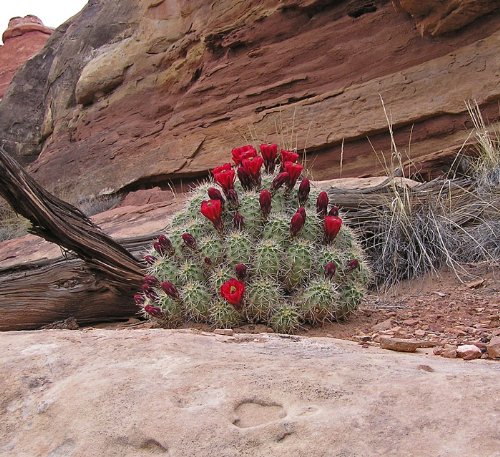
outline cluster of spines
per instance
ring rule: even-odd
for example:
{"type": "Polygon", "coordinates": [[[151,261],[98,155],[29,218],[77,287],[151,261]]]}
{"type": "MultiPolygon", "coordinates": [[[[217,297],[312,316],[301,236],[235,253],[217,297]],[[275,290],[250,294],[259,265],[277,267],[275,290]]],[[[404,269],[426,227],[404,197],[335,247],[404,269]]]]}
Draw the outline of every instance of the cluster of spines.
{"type": "Polygon", "coordinates": [[[282,150],[279,163],[276,145],[261,145],[262,158],[251,145],[234,149],[232,154],[237,166],[236,170],[228,163],[213,170],[214,181],[203,184],[194,190],[185,210],[173,217],[168,236],[160,236],[146,257],[149,281],[145,281],[142,293],[135,296],[144,313],[166,327],[175,327],[185,321],[207,322],[216,327],[232,327],[243,322],[266,323],[278,332],[293,333],[304,323],[315,325],[328,321],[343,319],[359,305],[371,276],[355,234],[342,221],[337,207],[330,205],[327,193],[311,191],[309,179],[305,178],[294,188],[302,171],[296,152],[282,150]],[[262,164],[267,173],[260,173],[262,164]],[[281,167],[273,174],[278,163],[281,167]]]}

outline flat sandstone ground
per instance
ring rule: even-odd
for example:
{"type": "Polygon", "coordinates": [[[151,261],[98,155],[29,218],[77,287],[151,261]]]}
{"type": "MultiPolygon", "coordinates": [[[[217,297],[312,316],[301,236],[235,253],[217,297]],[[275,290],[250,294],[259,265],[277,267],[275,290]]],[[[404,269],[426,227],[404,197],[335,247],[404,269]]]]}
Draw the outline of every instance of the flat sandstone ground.
{"type": "Polygon", "coordinates": [[[492,457],[500,455],[499,414],[500,363],[487,360],[462,361],[421,354],[402,354],[330,338],[285,337],[271,334],[238,334],[227,336],[193,330],[138,329],[134,330],[86,329],[81,331],[55,330],[0,333],[0,455],[22,457],[150,456],[193,457],[279,456],[288,457],[444,456],[492,457]]]}

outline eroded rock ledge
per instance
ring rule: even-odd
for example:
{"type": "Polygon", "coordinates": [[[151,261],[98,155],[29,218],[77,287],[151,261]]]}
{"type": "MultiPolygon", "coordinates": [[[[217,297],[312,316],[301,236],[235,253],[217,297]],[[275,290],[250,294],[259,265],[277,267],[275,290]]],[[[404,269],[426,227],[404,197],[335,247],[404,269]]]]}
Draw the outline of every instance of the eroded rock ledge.
{"type": "Polygon", "coordinates": [[[404,156],[411,155],[412,171],[433,176],[470,137],[470,124],[464,100],[475,99],[490,122],[498,122],[500,14],[495,1],[373,1],[275,0],[239,2],[221,1],[210,4],[201,0],[150,0],[114,2],[99,0],[89,3],[75,19],[58,30],[32,65],[16,76],[17,87],[0,106],[0,131],[5,133],[10,150],[31,161],[40,154],[30,168],[38,180],[63,193],[97,194],[201,177],[212,167],[226,159],[230,148],[249,141],[271,141],[308,151],[307,161],[316,180],[340,176],[364,176],[380,173],[381,152],[390,153],[390,141],[382,99],[394,130],[396,144],[404,156]],[[31,97],[21,86],[35,78],[48,86],[31,97]],[[12,108],[23,99],[23,110],[12,108]]]}

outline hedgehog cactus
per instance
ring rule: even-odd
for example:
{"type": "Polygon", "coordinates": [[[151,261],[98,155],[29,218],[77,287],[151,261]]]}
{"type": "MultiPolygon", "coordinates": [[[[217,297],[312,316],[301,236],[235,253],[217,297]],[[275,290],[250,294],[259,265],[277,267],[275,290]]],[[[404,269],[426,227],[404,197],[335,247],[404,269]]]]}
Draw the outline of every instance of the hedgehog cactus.
{"type": "Polygon", "coordinates": [[[336,206],[330,204],[327,192],[317,192],[306,177],[300,179],[303,169],[296,152],[283,150],[278,155],[278,146],[274,145],[260,145],[261,155],[250,145],[234,149],[231,153],[235,166],[227,162],[211,171],[214,179],[195,188],[184,210],[173,217],[167,235],[160,235],[145,257],[147,275],[141,292],[133,296],[145,315],[165,327],[174,327],[186,322],[204,322],[220,328],[228,328],[246,322],[269,324],[276,332],[293,333],[304,323],[315,325],[328,321],[343,319],[358,307],[370,278],[370,272],[355,234],[345,223],[345,218],[336,206]]]}

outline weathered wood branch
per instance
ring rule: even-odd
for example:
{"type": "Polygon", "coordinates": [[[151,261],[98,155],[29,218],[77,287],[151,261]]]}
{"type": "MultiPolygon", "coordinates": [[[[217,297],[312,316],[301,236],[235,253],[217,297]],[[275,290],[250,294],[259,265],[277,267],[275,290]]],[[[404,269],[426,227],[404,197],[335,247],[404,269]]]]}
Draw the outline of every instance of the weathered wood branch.
{"type": "Polygon", "coordinates": [[[23,170],[21,166],[0,147],[0,193],[8,202],[16,212],[31,221],[32,225],[31,232],[38,235],[47,240],[55,243],[72,252],[85,261],[89,268],[97,275],[108,280],[116,287],[139,287],[143,275],[139,262],[124,248],[103,232],[78,209],[54,196],[43,188],[23,170]]]}

